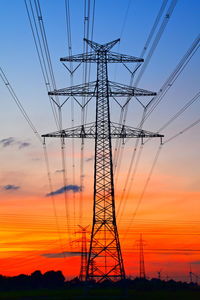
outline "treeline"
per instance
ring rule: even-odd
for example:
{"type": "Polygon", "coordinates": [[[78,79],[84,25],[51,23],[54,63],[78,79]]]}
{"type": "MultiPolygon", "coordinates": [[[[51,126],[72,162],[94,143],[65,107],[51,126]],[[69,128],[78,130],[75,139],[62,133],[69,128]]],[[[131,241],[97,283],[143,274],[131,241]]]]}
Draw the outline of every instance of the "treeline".
{"type": "Polygon", "coordinates": [[[145,279],[138,278],[132,279],[127,279],[116,282],[104,281],[101,283],[96,283],[92,281],[88,282],[81,282],[77,277],[69,281],[65,281],[65,278],[61,271],[48,271],[43,274],[38,270],[29,275],[22,274],[17,276],[11,277],[7,277],[0,274],[0,291],[18,290],[41,289],[45,288],[46,289],[72,288],[80,287],[97,288],[117,288],[138,290],[145,291],[168,290],[195,290],[200,292],[200,286],[195,283],[190,283],[178,281],[170,280],[166,281],[154,278],[149,280],[145,279]]]}
{"type": "MultiPolygon", "coordinates": [[[[200,286],[197,285],[197,283],[190,283],[179,281],[171,280],[173,279],[167,280],[162,280],[155,278],[149,279],[138,278],[134,278],[136,279],[128,279],[121,281],[115,283],[115,286],[121,287],[125,287],[136,290],[148,291],[165,290],[199,290],[200,292],[200,286]]],[[[101,284],[105,284],[107,283],[103,283],[101,284]]]]}
{"type": "Polygon", "coordinates": [[[26,289],[30,289],[51,288],[59,288],[64,287],[65,282],[65,278],[62,273],[61,271],[49,271],[43,274],[39,271],[34,271],[31,275],[27,275],[21,274],[17,276],[12,277],[8,277],[1,275],[0,276],[0,290],[3,291],[22,289],[24,290],[26,289]]]}
{"type": "Polygon", "coordinates": [[[80,285],[79,286],[83,285],[93,287],[111,288],[110,287],[114,288],[131,289],[139,291],[149,291],[168,290],[172,291],[179,290],[192,290],[199,291],[200,293],[200,286],[196,283],[190,282],[192,283],[182,282],[183,281],[167,280],[168,281],[157,279],[158,278],[148,279],[139,278],[131,279],[127,279],[116,282],[106,281],[106,280],[101,283],[89,282],[81,282],[76,278],[74,279],[68,283],[71,287],[72,285],[76,286],[80,285]]]}

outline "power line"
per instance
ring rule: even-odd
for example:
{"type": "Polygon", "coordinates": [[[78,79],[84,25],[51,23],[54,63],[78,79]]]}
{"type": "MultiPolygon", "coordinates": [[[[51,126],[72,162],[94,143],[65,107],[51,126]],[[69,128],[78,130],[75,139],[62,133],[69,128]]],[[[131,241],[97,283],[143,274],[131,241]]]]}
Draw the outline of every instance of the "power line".
{"type": "MultiPolygon", "coordinates": [[[[31,0],[29,0],[29,5],[28,7],[27,0],[24,0],[25,5],[28,18],[35,46],[39,61],[40,66],[42,73],[45,85],[47,92],[51,89],[52,83],[50,80],[51,77],[48,71],[48,63],[45,59],[46,53],[44,49],[43,51],[44,46],[42,46],[42,37],[40,37],[39,33],[39,29],[36,22],[36,19],[31,0]]],[[[59,104],[55,101],[51,101],[53,100],[49,97],[48,97],[52,111],[57,127],[59,128],[59,124],[58,117],[56,109],[58,105],[59,104]]]]}
{"type": "MultiPolygon", "coordinates": [[[[177,0],[172,0],[165,16],[156,35],[151,47],[147,55],[144,63],[141,68],[136,80],[135,81],[134,85],[137,86],[152,56],[159,42],[166,27],[172,14],[177,3],[177,0]]],[[[159,12],[160,14],[160,11],[159,12]]]]}
{"type": "MultiPolygon", "coordinates": [[[[44,64],[40,64],[42,70],[45,70],[46,76],[44,79],[48,79],[48,82],[45,82],[46,87],[48,93],[52,87],[55,91],[56,87],[56,83],[52,65],[50,53],[45,29],[44,24],[42,13],[39,0],[34,0],[35,12],[34,12],[31,0],[29,2],[31,10],[33,22],[35,27],[35,33],[32,23],[31,17],[28,6],[26,0],[25,0],[25,4],[34,40],[39,58],[39,61],[44,64]],[[38,24],[37,26],[36,17],[37,16],[38,24]]],[[[52,107],[54,112],[54,117],[57,125],[60,130],[62,130],[62,114],[58,96],[55,96],[56,101],[50,97],[49,98],[52,107]],[[58,108],[58,112],[56,113],[54,105],[56,104],[57,108],[58,108]]],[[[65,157],[64,146],[61,138],[61,156],[63,172],[63,183],[66,187],[66,174],[65,157]]],[[[65,201],[66,215],[68,211],[67,205],[68,206],[67,200],[66,189],[64,195],[65,201]]],[[[69,219],[67,215],[67,222],[69,227],[69,219]]]]}
{"type": "MultiPolygon", "coordinates": [[[[147,50],[150,44],[155,32],[160,20],[163,13],[167,4],[168,0],[163,0],[162,4],[159,10],[155,20],[149,34],[142,51],[140,57],[143,58],[145,53],[147,50]]],[[[123,154],[124,148],[124,146],[120,152],[120,142],[118,141],[116,141],[115,150],[115,154],[114,158],[115,166],[119,165],[120,167],[121,163],[121,161],[123,154]],[[118,159],[120,156],[120,162],[118,165],[118,159]]],[[[123,119],[123,124],[125,124],[127,116],[128,110],[129,100],[131,100],[127,98],[127,105],[121,110],[120,121],[121,119],[120,123],[121,123],[123,119]]],[[[146,110],[145,109],[140,123],[140,127],[141,129],[144,122],[146,113],[146,110]]],[[[133,85],[134,78],[135,74],[135,72],[133,72],[131,76],[130,83],[130,85],[133,85]]],[[[157,43],[158,45],[159,40],[158,40],[157,40],[157,36],[156,37],[153,43],[154,45],[157,43]]],[[[140,66],[139,63],[136,66],[135,71],[140,66]]],[[[136,151],[134,150],[133,155],[134,157],[136,151]]],[[[137,150],[137,145],[136,146],[134,149],[135,149],[137,150]]],[[[172,2],[171,4],[170,8],[172,6],[172,2]]],[[[142,75],[141,73],[140,77],[140,79],[142,75]]],[[[118,174],[119,172],[119,167],[118,169],[118,174]]],[[[126,188],[123,189],[123,190],[124,191],[126,188]]],[[[149,59],[150,61],[150,56],[149,59]]],[[[116,178],[117,180],[117,175],[116,178]]]]}
{"type": "Polygon", "coordinates": [[[182,130],[177,133],[166,140],[163,144],[165,144],[172,141],[173,140],[179,136],[183,134],[192,128],[200,123],[200,118],[198,119],[194,122],[190,124],[190,125],[186,127],[182,130]]]}
{"type": "MultiPolygon", "coordinates": [[[[33,124],[20,101],[11,85],[8,80],[5,74],[2,69],[1,67],[0,70],[0,74],[1,78],[6,86],[13,99],[23,116],[26,121],[33,132],[34,134],[40,142],[41,144],[42,142],[42,140],[36,128],[33,124]]],[[[49,166],[48,159],[47,151],[46,146],[47,145],[43,144],[43,148],[45,161],[47,170],[47,174],[49,182],[50,194],[52,191],[52,183],[51,179],[49,166]]],[[[55,204],[53,196],[52,199],[53,207],[56,223],[58,236],[60,241],[59,227],[58,227],[56,210],[55,209],[55,204]]]]}
{"type": "MultiPolygon", "coordinates": [[[[192,44],[192,45],[188,50],[177,66],[174,71],[167,80],[163,86],[160,90],[160,98],[158,97],[159,100],[155,103],[154,104],[153,108],[149,112],[148,108],[150,104],[151,107],[151,105],[157,97],[157,96],[153,97],[152,99],[147,106],[147,112],[143,117],[143,121],[141,122],[144,122],[151,113],[156,106],[160,102],[162,98],[183,70],[194,54],[195,54],[199,47],[199,34],[197,37],[192,44]]],[[[199,93],[197,93],[194,98],[193,98],[176,114],[163,126],[162,126],[158,132],[159,132],[165,128],[178,117],[188,108],[196,101],[199,96],[199,93]]],[[[185,132],[199,123],[199,121],[197,120],[189,126],[183,130],[184,133],[185,132]]],[[[165,143],[172,140],[178,136],[183,133],[181,131],[166,141],[165,143]]],[[[137,144],[134,150],[134,158],[136,153],[137,148],[137,144]]],[[[133,164],[133,163],[133,159],[131,162],[131,169],[133,164]]],[[[122,190],[125,192],[126,187],[122,190]]],[[[128,171],[128,176],[130,176],[130,172],[129,173],[128,171]]],[[[130,171],[130,167],[129,166],[129,171],[130,171]]]]}
{"type": "Polygon", "coordinates": [[[7,78],[4,72],[0,66],[0,76],[5,85],[9,92],[12,98],[16,104],[18,108],[22,114],[29,126],[33,132],[35,136],[36,136],[40,143],[42,143],[42,140],[39,133],[38,132],[36,128],[33,124],[25,110],[22,105],[20,101],[12,87],[7,78]]]}
{"type": "Polygon", "coordinates": [[[151,167],[146,180],[144,185],[140,196],[137,202],[136,207],[132,215],[132,217],[127,228],[127,230],[125,236],[129,230],[132,223],[133,222],[136,215],[143,199],[148,186],[150,181],[155,167],[159,157],[162,147],[162,145],[160,145],[157,151],[155,156],[151,167]]]}
{"type": "Polygon", "coordinates": [[[167,79],[162,86],[156,96],[153,97],[146,107],[148,112],[147,113],[145,119],[146,120],[155,109],[157,106],[161,101],[168,91],[172,86],[176,80],[180,75],[183,71],[191,59],[197,51],[199,49],[200,43],[200,34],[197,35],[197,36],[190,47],[186,52],[177,65],[174,70],[167,79]]]}

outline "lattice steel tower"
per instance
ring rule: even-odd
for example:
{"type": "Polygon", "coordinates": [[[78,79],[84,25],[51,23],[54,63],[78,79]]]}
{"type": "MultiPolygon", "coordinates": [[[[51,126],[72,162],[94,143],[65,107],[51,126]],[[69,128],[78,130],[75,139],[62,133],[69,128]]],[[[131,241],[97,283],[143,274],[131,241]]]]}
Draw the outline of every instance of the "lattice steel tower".
{"type": "Polygon", "coordinates": [[[143,251],[144,242],[142,238],[142,234],[140,234],[139,247],[139,251],[140,259],[139,263],[140,267],[140,278],[146,278],[145,268],[144,257],[144,249],[143,251]]]}
{"type": "Polygon", "coordinates": [[[88,240],[86,236],[88,232],[87,229],[89,226],[84,227],[80,225],[78,225],[81,231],[75,232],[81,234],[81,239],[76,240],[76,242],[80,242],[81,244],[81,257],[80,272],[79,277],[80,281],[86,281],[87,262],[88,255],[87,254],[87,244],[88,240]]]}
{"type": "Polygon", "coordinates": [[[66,138],[95,138],[95,144],[94,183],[94,194],[93,221],[87,269],[87,280],[95,280],[99,282],[106,280],[116,281],[125,278],[125,273],[116,221],[113,171],[112,154],[112,147],[111,138],[139,138],[162,137],[162,135],[124,125],[111,122],[109,97],[129,97],[127,103],[133,96],[153,96],[157,93],[109,81],[107,63],[119,63],[142,62],[142,59],[131,56],[116,53],[109,50],[119,41],[119,39],[102,45],[89,40],[85,40],[93,50],[92,52],[61,58],[61,61],[93,63],[97,63],[97,80],[92,82],[52,91],[48,94],[53,95],[70,96],[77,97],[88,96],[96,98],[96,119],[94,123],[86,124],[48,134],[43,135],[43,137],[60,137],[64,140],[66,138]]]}

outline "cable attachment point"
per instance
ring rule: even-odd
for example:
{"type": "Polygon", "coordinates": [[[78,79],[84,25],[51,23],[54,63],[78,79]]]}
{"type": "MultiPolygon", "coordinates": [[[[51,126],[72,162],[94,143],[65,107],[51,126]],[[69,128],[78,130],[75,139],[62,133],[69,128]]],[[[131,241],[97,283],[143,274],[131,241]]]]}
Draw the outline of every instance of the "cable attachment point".
{"type": "Polygon", "coordinates": [[[84,125],[82,125],[81,128],[80,136],[82,140],[81,144],[83,145],[84,143],[84,139],[86,136],[84,125]]]}
{"type": "Polygon", "coordinates": [[[141,139],[141,145],[144,145],[144,139],[145,135],[143,131],[142,131],[140,135],[141,139]]]}
{"type": "Polygon", "coordinates": [[[122,141],[122,145],[125,145],[126,132],[125,127],[126,126],[122,125],[121,134],[122,141]]]}

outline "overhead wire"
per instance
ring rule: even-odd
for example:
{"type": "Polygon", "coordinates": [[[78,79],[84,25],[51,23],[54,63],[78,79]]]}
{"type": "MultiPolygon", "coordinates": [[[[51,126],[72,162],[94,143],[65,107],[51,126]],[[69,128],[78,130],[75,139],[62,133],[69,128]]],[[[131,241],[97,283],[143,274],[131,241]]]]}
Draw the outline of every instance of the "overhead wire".
{"type": "MultiPolygon", "coordinates": [[[[88,54],[88,45],[85,41],[85,39],[93,39],[94,28],[95,6],[95,0],[93,2],[92,22],[91,37],[90,36],[90,30],[91,4],[90,0],[84,0],[84,20],[83,25],[84,23],[83,34],[83,53],[88,54]]],[[[80,189],[79,204],[79,214],[80,224],[82,225],[83,204],[83,200],[84,178],[84,156],[85,148],[84,139],[81,140],[80,162],[80,185],[81,191],[80,189]]],[[[89,99],[84,96],[82,98],[81,120],[81,125],[83,126],[86,124],[87,120],[87,115],[88,107],[86,104],[88,100],[89,99]]],[[[85,84],[90,81],[91,67],[91,63],[84,63],[83,66],[83,74],[82,76],[83,84],[85,84]]]]}
{"type": "MultiPolygon", "coordinates": [[[[64,0],[65,6],[65,15],[66,25],[67,43],[67,47],[68,55],[71,56],[73,51],[72,46],[72,40],[71,23],[70,8],[70,4],[69,0],[64,0]]],[[[72,164],[72,184],[75,185],[75,159],[74,155],[75,149],[74,139],[72,139],[71,144],[72,164]]],[[[74,100],[71,96],[71,126],[74,127],[74,116],[75,118],[74,111],[74,100]]],[[[73,80],[74,82],[73,73],[73,62],[71,61],[70,60],[69,65],[70,81],[70,85],[73,86],[73,80]]],[[[76,207],[76,198],[74,190],[73,192],[73,214],[74,218],[73,218],[75,221],[76,210],[75,205],[76,207]]],[[[65,171],[66,164],[65,155],[65,151],[62,155],[62,159],[64,168],[65,171]]],[[[63,176],[64,183],[65,187],[67,183],[66,180],[66,175],[65,178],[63,176]]],[[[66,190],[65,197],[67,196],[67,192],[66,190]]],[[[64,146],[64,140],[63,142],[63,148],[64,146]]],[[[71,245],[71,239],[70,241],[70,247],[71,245]]]]}
{"type": "MultiPolygon", "coordinates": [[[[176,6],[177,2],[177,0],[172,0],[167,11],[161,24],[158,30],[154,40],[148,53],[142,66],[134,83],[134,86],[137,86],[143,74],[146,69],[155,50],[161,38],[168,23],[176,6]]],[[[160,14],[160,11],[159,12],[160,14]]]]}
{"type": "Polygon", "coordinates": [[[198,100],[200,96],[200,90],[196,95],[183,106],[178,112],[174,115],[163,125],[159,128],[158,132],[160,132],[166,128],[179,117],[198,100]]]}
{"type": "Polygon", "coordinates": [[[197,120],[186,127],[185,128],[174,135],[170,137],[165,141],[162,143],[165,144],[172,141],[173,140],[179,136],[183,134],[192,128],[200,123],[200,118],[198,119],[197,120]]]}
{"type": "MultiPolygon", "coordinates": [[[[147,50],[149,46],[156,31],[158,25],[165,9],[167,4],[168,0],[163,0],[160,8],[154,22],[146,41],[144,46],[140,55],[141,58],[143,58],[145,53],[147,50]]],[[[121,160],[123,155],[124,149],[124,147],[122,147],[121,153],[119,153],[120,151],[120,141],[116,142],[115,151],[114,162],[115,160],[115,166],[117,165],[117,163],[120,167],[121,163],[118,164],[118,160],[120,157],[120,162],[121,160]]],[[[129,101],[128,102],[128,103],[122,111],[121,110],[120,120],[123,120],[122,124],[124,125],[126,122],[127,115],[128,111],[129,101]]],[[[132,86],[134,81],[135,73],[132,73],[129,86],[130,85],[132,86]]],[[[141,124],[140,127],[142,129],[145,117],[143,112],[143,115],[140,124],[141,124]]],[[[136,66],[136,70],[139,66],[139,65],[138,63],[136,66]]],[[[154,44],[155,44],[156,36],[153,42],[153,43],[154,44]]],[[[135,156],[135,151],[134,149],[133,156],[135,156]]],[[[115,168],[115,173],[117,173],[116,171],[116,166],[115,168]]],[[[157,45],[159,41],[158,39],[157,43],[157,45]]],[[[128,97],[127,100],[129,100],[130,99],[128,97]]],[[[146,115],[146,111],[144,111],[145,113],[146,115]]],[[[158,32],[160,30],[159,28],[158,32]]],[[[162,32],[163,33],[164,29],[162,32]]],[[[119,174],[119,169],[118,172],[119,174]]]]}
{"type": "MultiPolygon", "coordinates": [[[[135,144],[133,150],[130,161],[127,174],[125,180],[120,198],[120,202],[117,213],[118,216],[120,209],[122,204],[122,212],[123,210],[124,212],[128,197],[128,193],[127,195],[126,195],[127,189],[128,183],[130,187],[131,185],[132,187],[132,182],[135,176],[136,171],[139,164],[140,159],[143,148],[141,146],[138,156],[137,155],[140,138],[136,138],[135,144]],[[133,174],[132,173],[132,169],[134,165],[136,158],[137,156],[138,157],[136,163],[133,174]],[[126,198],[125,199],[125,194],[126,196],[126,198]],[[130,180],[131,178],[131,182],[130,180]],[[129,183],[130,181],[130,185],[129,183]]],[[[144,118],[146,114],[146,109],[144,109],[141,122],[140,121],[139,129],[142,129],[143,123],[144,118]]],[[[120,217],[121,219],[123,212],[120,217]]],[[[130,189],[129,190],[130,192],[130,189]]]]}
{"type": "MultiPolygon", "coordinates": [[[[144,117],[143,118],[143,124],[145,121],[151,113],[160,102],[162,98],[166,93],[184,69],[193,56],[195,54],[199,47],[200,36],[199,34],[192,44],[175,69],[163,85],[160,90],[157,96],[154,96],[147,106],[146,109],[146,113],[144,117]],[[152,104],[153,106],[153,107],[150,112],[149,110],[149,106],[150,108],[152,104]],[[158,97],[158,99],[155,103],[156,98],[158,97]]],[[[187,106],[183,107],[183,112],[182,110],[176,115],[174,117],[170,122],[169,124],[174,120],[190,106],[188,103],[189,106],[187,106]]],[[[191,100],[191,105],[193,102],[193,100],[191,100]]],[[[168,124],[164,125],[168,127],[168,124]]],[[[195,98],[194,102],[197,99],[195,98]]],[[[144,143],[145,144],[149,139],[144,143]]]]}
{"type": "MultiPolygon", "coordinates": [[[[198,100],[200,96],[200,92],[199,92],[188,102],[173,116],[156,132],[158,133],[167,127],[174,121],[194,103],[198,100]]],[[[174,139],[174,138],[188,130],[193,127],[199,123],[199,120],[196,121],[187,127],[183,130],[174,135],[168,139],[162,144],[164,144],[169,141],[174,139]]],[[[127,192],[127,197],[128,195],[131,189],[132,185],[136,172],[137,167],[140,159],[141,153],[142,152],[139,152],[137,160],[135,166],[129,186],[129,187],[127,192]]],[[[126,196],[125,201],[123,204],[123,208],[122,209],[121,214],[118,218],[118,220],[119,224],[124,211],[126,200],[127,202],[127,198],[126,196]]],[[[145,143],[151,139],[146,139],[148,140],[143,143],[145,144],[147,144],[145,143]]],[[[140,149],[142,148],[141,146],[140,149]]],[[[120,205],[119,208],[120,210],[120,205]]],[[[121,201],[120,203],[122,203],[121,201]]]]}
{"type": "MultiPolygon", "coordinates": [[[[34,134],[40,142],[41,144],[42,142],[42,141],[41,137],[36,128],[30,119],[23,106],[21,102],[17,96],[13,88],[9,82],[2,68],[0,68],[0,76],[7,88],[17,106],[22,114],[24,118],[33,132],[34,134]]],[[[43,142],[43,147],[44,155],[46,166],[48,179],[49,183],[49,187],[50,193],[52,196],[52,184],[49,167],[47,150],[45,145],[43,142]]],[[[58,223],[56,210],[55,207],[55,202],[54,197],[51,196],[53,207],[54,214],[55,218],[56,225],[57,227],[57,231],[60,243],[61,248],[63,248],[60,236],[58,223]]]]}
{"type": "Polygon", "coordinates": [[[139,197],[137,201],[135,209],[133,213],[130,221],[127,227],[127,229],[125,233],[124,240],[126,237],[126,235],[129,230],[130,230],[130,226],[132,225],[132,221],[133,222],[141,204],[143,199],[148,186],[152,176],[154,170],[160,154],[161,153],[162,145],[160,145],[157,150],[151,167],[150,169],[144,185],[140,196],[139,197]]]}
{"type": "Polygon", "coordinates": [[[156,17],[152,27],[146,41],[144,46],[139,57],[142,58],[144,58],[144,56],[148,48],[149,47],[153,37],[156,31],[158,25],[163,14],[165,9],[168,2],[168,0],[163,0],[161,4],[161,6],[156,17]]]}
{"type": "MultiPolygon", "coordinates": [[[[52,83],[53,89],[56,89],[56,83],[53,69],[52,64],[49,48],[47,39],[46,30],[45,30],[43,18],[39,0],[34,0],[39,25],[42,38],[47,61],[49,71],[52,83]]],[[[56,99],[59,105],[59,99],[57,95],[56,98],[56,99]]]]}
{"type": "MultiPolygon", "coordinates": [[[[162,131],[168,127],[173,122],[179,117],[198,100],[199,100],[200,94],[200,90],[199,93],[198,91],[192,99],[191,99],[183,106],[166,122],[158,129],[157,133],[161,132],[162,131]]],[[[145,144],[150,140],[148,139],[143,143],[145,144]]]]}
{"type": "MultiPolygon", "coordinates": [[[[71,142],[72,160],[72,184],[75,185],[76,172],[75,153],[75,141],[73,138],[71,142]]],[[[75,122],[75,117],[74,100],[72,96],[71,98],[71,125],[73,129],[75,122]]],[[[70,84],[72,87],[74,82],[73,73],[73,64],[74,63],[70,62],[70,84]]],[[[73,191],[73,210],[74,216],[76,213],[76,195],[74,189],[73,191]]],[[[69,22],[68,22],[70,26],[69,25],[68,32],[70,32],[71,32],[71,28],[70,9],[69,4],[68,6],[68,14],[69,22]]],[[[72,55],[72,42],[70,39],[70,44],[68,44],[68,51],[69,55],[72,55]]],[[[71,33],[70,33],[70,37],[71,35],[71,33]]]]}
{"type": "Polygon", "coordinates": [[[142,153],[143,147],[143,145],[141,145],[139,149],[138,153],[134,167],[130,180],[128,188],[129,189],[125,188],[124,191],[123,198],[121,200],[118,210],[118,224],[120,224],[122,217],[124,213],[126,204],[127,204],[128,196],[132,187],[133,187],[133,183],[135,178],[137,169],[139,164],[142,153]],[[119,215],[120,208],[122,205],[122,208],[120,213],[119,215]],[[126,191],[126,195],[125,193],[126,191]]]}
{"type": "Polygon", "coordinates": [[[200,46],[200,35],[199,33],[179,62],[173,71],[164,83],[160,89],[156,96],[153,97],[147,105],[146,107],[148,111],[145,118],[145,121],[155,109],[160,102],[161,102],[163,98],[183,71],[188,64],[199,48],[200,46]]]}
{"type": "MultiPolygon", "coordinates": [[[[29,2],[30,9],[27,4],[27,0],[25,0],[25,4],[28,17],[33,37],[37,53],[45,84],[48,93],[49,92],[56,89],[56,85],[55,78],[52,65],[46,34],[43,21],[42,14],[39,1],[34,1],[36,13],[34,11],[33,6],[31,0],[29,2]],[[35,13],[39,23],[39,27],[38,29],[35,13]],[[32,15],[32,20],[31,18],[32,15]],[[34,28],[33,26],[34,23],[34,28]]],[[[52,101],[49,95],[49,100],[52,108],[54,117],[57,126],[61,131],[62,127],[61,112],[60,113],[59,100],[56,96],[56,102],[52,101]],[[57,103],[57,107],[55,108],[55,103],[57,103]],[[58,108],[58,113],[55,109],[58,108]]],[[[47,157],[47,150],[46,143],[43,147],[45,157],[47,157]]],[[[63,146],[61,140],[62,163],[64,159],[63,156],[63,146]]],[[[68,209],[66,201],[66,193],[65,195],[65,201],[66,213],[68,209]]],[[[51,178],[50,172],[48,177],[51,178]]],[[[62,176],[65,177],[65,172],[62,176]]],[[[68,223],[68,216],[67,221],[68,223]]]]}
{"type": "MultiPolygon", "coordinates": [[[[37,26],[35,15],[32,4],[31,0],[29,0],[29,6],[27,5],[28,0],[24,0],[25,5],[28,18],[35,46],[39,61],[40,66],[42,73],[47,93],[51,90],[52,84],[47,70],[48,70],[47,62],[45,60],[45,54],[42,45],[41,39],[39,34],[39,30],[37,26]]],[[[48,98],[52,111],[57,128],[59,128],[59,123],[58,119],[56,102],[52,102],[50,95],[48,98]]]]}
{"type": "Polygon", "coordinates": [[[9,82],[2,68],[0,66],[0,76],[5,85],[9,92],[11,96],[21,113],[31,129],[36,137],[39,141],[41,143],[42,143],[42,139],[36,128],[30,119],[30,118],[26,112],[24,108],[16,94],[13,88],[9,82]]]}
{"type": "Polygon", "coordinates": [[[176,134],[169,138],[164,142],[160,145],[157,151],[147,178],[144,185],[142,192],[137,202],[137,204],[134,212],[130,221],[127,229],[125,235],[124,240],[126,236],[135,217],[143,199],[147,188],[152,176],[154,169],[158,160],[161,150],[166,143],[170,142],[176,138],[200,123],[200,118],[198,119],[192,123],[176,134]]]}

